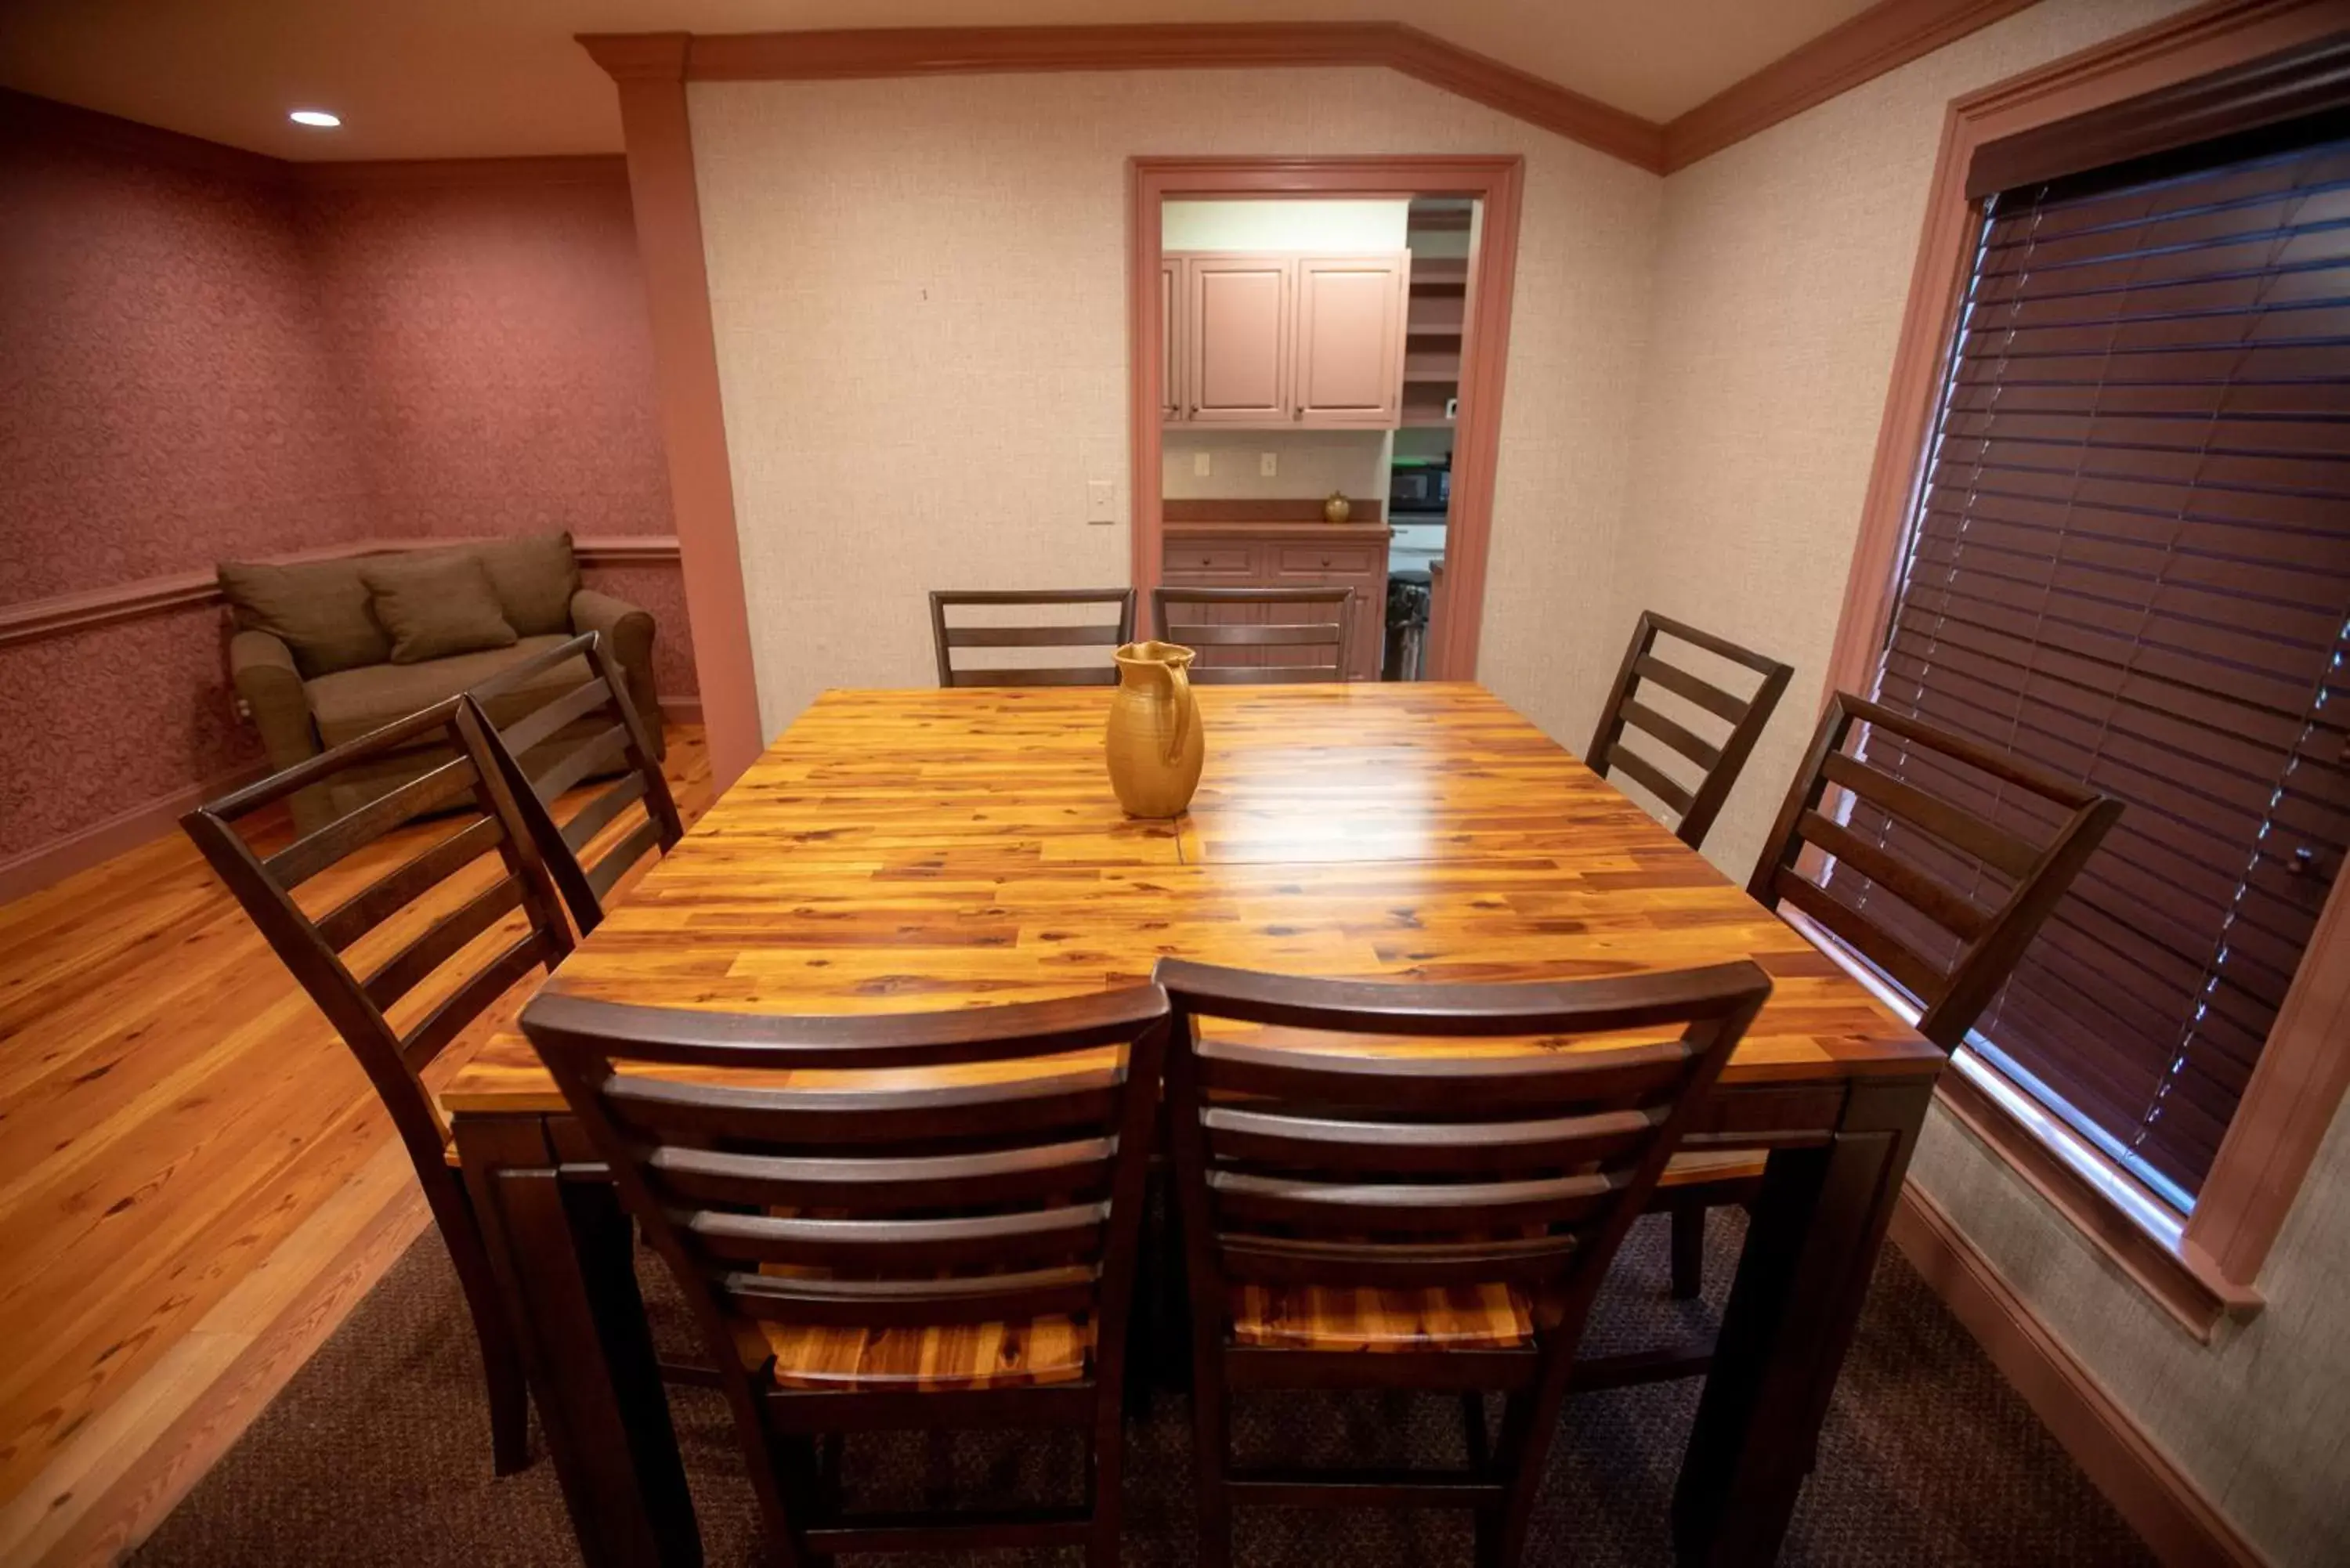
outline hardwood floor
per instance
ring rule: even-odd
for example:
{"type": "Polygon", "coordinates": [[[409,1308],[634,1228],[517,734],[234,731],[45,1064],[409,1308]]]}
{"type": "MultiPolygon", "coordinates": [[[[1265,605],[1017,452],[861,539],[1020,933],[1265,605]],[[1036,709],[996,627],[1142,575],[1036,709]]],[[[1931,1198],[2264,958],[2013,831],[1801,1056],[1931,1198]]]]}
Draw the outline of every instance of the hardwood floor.
{"type": "MultiPolygon", "coordinates": [[[[411,1170],[356,1062],[185,839],[176,833],[0,909],[0,1563],[109,1562],[137,1543],[429,1221],[411,1170]]],[[[671,726],[666,771],[689,824],[709,804],[709,774],[701,728],[671,726]]],[[[536,985],[535,976],[486,1013],[436,1064],[435,1082],[460,1065],[536,985]]],[[[349,864],[355,880],[414,849],[397,836],[349,864]]]]}

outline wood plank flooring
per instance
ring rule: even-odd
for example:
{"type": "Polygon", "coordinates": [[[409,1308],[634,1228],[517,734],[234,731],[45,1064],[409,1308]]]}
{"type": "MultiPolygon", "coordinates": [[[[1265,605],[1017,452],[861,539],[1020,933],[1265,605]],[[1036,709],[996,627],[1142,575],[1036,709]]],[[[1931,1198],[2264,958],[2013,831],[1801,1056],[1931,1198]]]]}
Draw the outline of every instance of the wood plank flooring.
{"type": "MultiPolygon", "coordinates": [[[[186,841],[176,833],[0,909],[0,1563],[110,1562],[144,1535],[428,1221],[413,1178],[357,1064],[186,841]]],[[[709,804],[709,772],[700,727],[671,727],[667,773],[689,824],[709,804]]],[[[433,1077],[454,1071],[528,993],[534,978],[446,1052],[433,1077]]],[[[387,866],[407,846],[396,837],[374,852],[387,866]]]]}

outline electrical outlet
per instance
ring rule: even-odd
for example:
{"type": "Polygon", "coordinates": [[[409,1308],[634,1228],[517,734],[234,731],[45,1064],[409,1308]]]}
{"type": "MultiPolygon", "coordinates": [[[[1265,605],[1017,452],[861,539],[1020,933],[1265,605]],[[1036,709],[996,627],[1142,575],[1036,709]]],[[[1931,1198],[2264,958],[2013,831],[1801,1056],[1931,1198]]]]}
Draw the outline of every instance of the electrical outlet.
{"type": "Polygon", "coordinates": [[[1260,477],[1270,478],[1277,476],[1278,462],[1276,452],[1262,452],[1260,455],[1259,472],[1260,477]]]}
{"type": "Polygon", "coordinates": [[[1116,481],[1098,479],[1087,481],[1087,522],[1091,524],[1107,524],[1116,522],[1116,481]]]}
{"type": "Polygon", "coordinates": [[[1195,477],[1210,477],[1212,472],[1211,454],[1204,450],[1194,453],[1192,459],[1192,472],[1195,477]]]}

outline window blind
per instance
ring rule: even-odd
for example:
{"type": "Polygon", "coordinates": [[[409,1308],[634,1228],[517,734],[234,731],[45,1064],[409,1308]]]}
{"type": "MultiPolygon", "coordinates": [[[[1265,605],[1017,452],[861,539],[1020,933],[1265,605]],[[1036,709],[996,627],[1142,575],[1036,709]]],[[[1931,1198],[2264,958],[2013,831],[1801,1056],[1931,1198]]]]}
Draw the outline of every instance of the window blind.
{"type": "MultiPolygon", "coordinates": [[[[2350,124],[2337,118],[2266,130],[2093,174],[2005,191],[1987,200],[1919,490],[1876,694],[1880,701],[2089,783],[2126,802],[2124,815],[1976,1028],[1992,1058],[2182,1208],[2190,1206],[2246,1086],[2350,838],[2350,124]]],[[[2048,830],[1985,780],[1922,775],[1935,765],[1882,746],[1871,759],[1927,786],[1990,809],[2036,839],[2048,830]]],[[[1899,846],[1988,902],[2003,891],[1998,875],[1937,844],[1899,846]]],[[[1862,902],[1882,898],[1854,876],[1831,872],[1830,890],[1862,902]]],[[[1854,825],[1888,843],[1908,829],[1863,815],[1854,825]]]]}

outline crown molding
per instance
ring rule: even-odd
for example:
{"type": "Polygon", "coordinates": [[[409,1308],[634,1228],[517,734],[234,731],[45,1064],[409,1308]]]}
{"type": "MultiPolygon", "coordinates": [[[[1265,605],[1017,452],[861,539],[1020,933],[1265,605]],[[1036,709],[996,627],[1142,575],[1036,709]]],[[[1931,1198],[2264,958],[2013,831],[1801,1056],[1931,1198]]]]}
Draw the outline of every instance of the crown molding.
{"type": "Polygon", "coordinates": [[[829,80],[960,74],[1180,69],[1373,67],[1390,68],[1657,173],[1663,171],[1662,129],[1648,120],[1404,25],[1382,23],[1173,24],[827,30],[712,35],[584,35],[580,45],[617,80],[829,80]]]}
{"type": "Polygon", "coordinates": [[[1665,171],[1673,172],[2033,5],[2038,0],[1884,0],[1662,126],[1665,171]]]}

